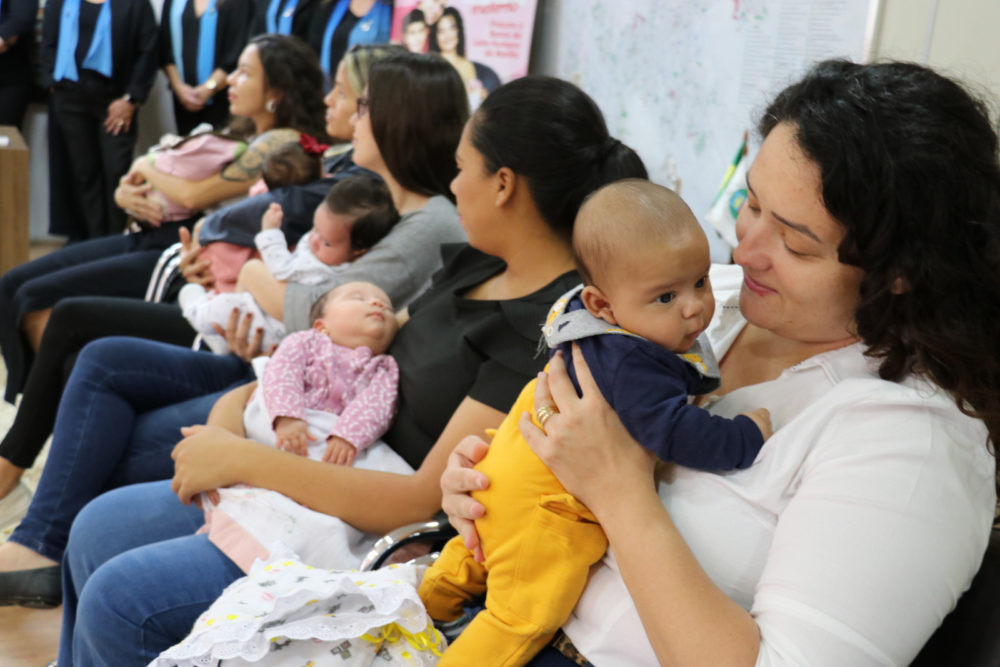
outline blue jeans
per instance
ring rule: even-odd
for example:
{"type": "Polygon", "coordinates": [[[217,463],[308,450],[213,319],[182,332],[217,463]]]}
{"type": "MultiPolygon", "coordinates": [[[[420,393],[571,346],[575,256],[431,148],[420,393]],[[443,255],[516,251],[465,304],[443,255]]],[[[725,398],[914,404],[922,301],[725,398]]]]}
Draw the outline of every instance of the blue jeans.
{"type": "Polygon", "coordinates": [[[51,449],[38,488],[26,515],[10,539],[56,561],[62,557],[71,523],[82,507],[105,490],[129,484],[170,478],[174,472],[170,452],[180,438],[179,427],[205,422],[213,403],[225,389],[253,378],[249,366],[234,356],[220,356],[142,339],[106,338],[88,344],[81,352],[62,397],[54,429],[51,449]]]}
{"type": "Polygon", "coordinates": [[[244,575],[240,568],[207,540],[207,535],[193,535],[203,522],[203,514],[196,506],[183,506],[171,490],[169,482],[162,481],[124,487],[106,493],[85,506],[74,523],[63,563],[64,609],[58,664],[79,667],[108,667],[144,665],[188,634],[193,624],[230,583],[244,575]]]}
{"type": "MultiPolygon", "coordinates": [[[[167,481],[128,486],[105,493],[87,505],[74,522],[63,563],[63,621],[58,664],[79,667],[129,667],[146,664],[187,635],[198,617],[217,599],[227,586],[245,574],[203,535],[193,535],[203,522],[203,513],[196,506],[182,506],[167,481]]],[[[574,663],[548,646],[531,663],[532,667],[571,667],[574,663]]]]}

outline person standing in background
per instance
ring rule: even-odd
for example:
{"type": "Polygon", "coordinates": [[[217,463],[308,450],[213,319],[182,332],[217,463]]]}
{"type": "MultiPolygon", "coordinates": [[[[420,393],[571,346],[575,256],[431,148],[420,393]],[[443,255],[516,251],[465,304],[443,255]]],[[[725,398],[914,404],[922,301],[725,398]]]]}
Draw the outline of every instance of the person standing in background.
{"type": "MultiPolygon", "coordinates": [[[[114,203],[114,192],[121,177],[130,169],[137,135],[136,110],[148,97],[156,71],[156,22],[149,0],[48,0],[43,21],[41,53],[42,85],[50,89],[49,121],[50,234],[68,236],[71,242],[122,232],[126,214],[114,203]]],[[[0,0],[5,3],[22,0],[0,0]]]]}
{"type": "Polygon", "coordinates": [[[268,33],[275,33],[287,35],[293,35],[307,42],[312,49],[319,55],[318,46],[309,42],[309,36],[315,14],[319,4],[319,0],[253,0],[255,4],[253,22],[250,32],[251,36],[268,33]]]}
{"type": "Polygon", "coordinates": [[[253,13],[253,6],[249,0],[165,0],[159,30],[159,51],[160,63],[168,79],[174,100],[174,112],[178,133],[185,135],[201,123],[208,123],[216,129],[224,128],[229,118],[229,105],[216,97],[227,88],[227,75],[236,68],[240,54],[247,42],[253,13]]]}
{"type": "Polygon", "coordinates": [[[356,44],[380,44],[389,42],[392,16],[392,4],[384,0],[321,0],[307,41],[320,53],[320,64],[327,79],[328,86],[332,86],[334,74],[338,65],[348,49],[356,44]]]}
{"type": "Polygon", "coordinates": [[[0,0],[0,125],[12,125],[21,128],[32,86],[33,76],[29,55],[38,7],[38,0],[0,0]]]}

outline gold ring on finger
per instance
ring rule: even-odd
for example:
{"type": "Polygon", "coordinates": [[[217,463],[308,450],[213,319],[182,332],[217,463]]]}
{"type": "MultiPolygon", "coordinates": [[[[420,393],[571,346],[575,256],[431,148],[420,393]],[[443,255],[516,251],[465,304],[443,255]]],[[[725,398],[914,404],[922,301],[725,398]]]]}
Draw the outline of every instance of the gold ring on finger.
{"type": "Polygon", "coordinates": [[[536,417],[540,426],[544,429],[546,423],[554,414],[558,413],[558,409],[552,405],[544,405],[536,410],[536,417]]]}

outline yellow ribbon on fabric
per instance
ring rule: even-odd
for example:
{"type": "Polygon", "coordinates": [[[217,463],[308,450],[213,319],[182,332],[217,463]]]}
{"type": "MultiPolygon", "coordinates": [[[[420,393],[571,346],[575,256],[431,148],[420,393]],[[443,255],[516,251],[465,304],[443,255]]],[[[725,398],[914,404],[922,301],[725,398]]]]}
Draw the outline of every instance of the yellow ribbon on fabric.
{"type": "Polygon", "coordinates": [[[381,645],[386,642],[395,643],[404,640],[418,651],[430,651],[439,658],[442,654],[440,648],[443,638],[431,623],[422,631],[418,633],[411,633],[397,623],[392,623],[381,627],[374,634],[364,633],[360,638],[371,643],[381,645]]]}

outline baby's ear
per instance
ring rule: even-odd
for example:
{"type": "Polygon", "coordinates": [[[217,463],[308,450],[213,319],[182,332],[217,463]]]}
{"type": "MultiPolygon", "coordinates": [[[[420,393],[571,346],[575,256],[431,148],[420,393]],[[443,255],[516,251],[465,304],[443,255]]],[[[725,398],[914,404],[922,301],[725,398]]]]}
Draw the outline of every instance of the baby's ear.
{"type": "Polygon", "coordinates": [[[358,249],[357,250],[353,249],[350,252],[350,261],[353,261],[357,259],[367,253],[369,249],[358,249]]]}
{"type": "Polygon", "coordinates": [[[581,299],[584,305],[590,314],[594,316],[602,319],[610,324],[617,326],[617,322],[614,316],[612,304],[600,289],[593,285],[588,285],[581,291],[581,299]]]}
{"type": "Polygon", "coordinates": [[[312,328],[325,333],[325,327],[323,321],[320,319],[318,319],[313,322],[312,328]]]}

